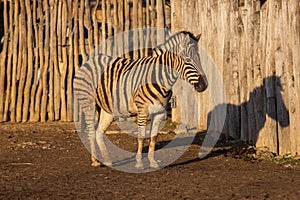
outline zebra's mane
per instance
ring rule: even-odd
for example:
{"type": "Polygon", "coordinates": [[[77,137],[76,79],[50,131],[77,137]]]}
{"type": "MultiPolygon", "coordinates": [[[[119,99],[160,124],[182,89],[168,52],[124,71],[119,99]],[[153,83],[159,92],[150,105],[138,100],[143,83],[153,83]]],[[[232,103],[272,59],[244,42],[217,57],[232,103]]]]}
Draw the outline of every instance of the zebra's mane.
{"type": "Polygon", "coordinates": [[[174,35],[181,34],[189,35],[190,38],[196,41],[198,41],[198,38],[192,33],[188,31],[181,31],[177,33],[174,35]]]}
{"type": "Polygon", "coordinates": [[[183,40],[185,35],[188,35],[192,40],[197,41],[198,41],[198,38],[192,33],[188,31],[180,31],[171,36],[165,43],[161,44],[154,48],[153,48],[152,52],[153,56],[161,55],[164,51],[169,51],[167,50],[175,51],[176,53],[176,49],[172,49],[174,48],[183,40]]]}

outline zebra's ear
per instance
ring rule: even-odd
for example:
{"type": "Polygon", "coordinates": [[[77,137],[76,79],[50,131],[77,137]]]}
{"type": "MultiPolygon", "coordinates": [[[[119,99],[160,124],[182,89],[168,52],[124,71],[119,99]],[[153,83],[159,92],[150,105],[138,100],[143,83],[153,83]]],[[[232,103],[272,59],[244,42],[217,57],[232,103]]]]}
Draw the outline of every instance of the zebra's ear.
{"type": "Polygon", "coordinates": [[[195,36],[197,43],[199,41],[201,37],[201,33],[196,36],[195,36]]]}

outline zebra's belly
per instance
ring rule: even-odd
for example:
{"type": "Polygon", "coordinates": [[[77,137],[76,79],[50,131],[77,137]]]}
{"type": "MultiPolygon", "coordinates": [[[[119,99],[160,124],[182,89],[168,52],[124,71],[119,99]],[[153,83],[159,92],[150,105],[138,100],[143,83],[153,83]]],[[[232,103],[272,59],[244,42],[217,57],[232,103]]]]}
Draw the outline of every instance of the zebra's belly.
{"type": "Polygon", "coordinates": [[[120,97],[116,100],[113,102],[112,109],[113,115],[117,117],[124,117],[129,116],[133,114],[137,114],[138,109],[134,102],[132,98],[128,99],[127,97],[120,95],[120,97]]]}

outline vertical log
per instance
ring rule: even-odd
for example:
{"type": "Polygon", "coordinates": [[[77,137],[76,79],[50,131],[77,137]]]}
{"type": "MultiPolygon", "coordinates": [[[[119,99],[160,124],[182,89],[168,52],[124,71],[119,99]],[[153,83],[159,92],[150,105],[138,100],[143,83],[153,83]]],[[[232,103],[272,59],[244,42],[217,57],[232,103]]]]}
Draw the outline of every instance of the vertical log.
{"type": "Polygon", "coordinates": [[[118,54],[120,57],[123,53],[124,55],[124,32],[123,34],[124,28],[124,5],[125,7],[123,0],[119,0],[121,1],[118,1],[118,31],[122,33],[119,38],[121,41],[118,42],[118,54]]]}
{"type": "Polygon", "coordinates": [[[30,0],[26,0],[25,2],[25,6],[27,18],[26,17],[27,23],[27,63],[25,62],[24,64],[27,69],[26,81],[24,91],[24,97],[23,101],[24,101],[23,105],[22,120],[24,122],[28,120],[29,109],[30,93],[30,89],[32,85],[33,69],[34,64],[33,61],[33,43],[32,39],[33,33],[32,26],[33,28],[32,17],[31,4],[30,0]]]}
{"type": "Polygon", "coordinates": [[[150,32],[149,28],[151,27],[150,16],[150,0],[146,0],[145,15],[145,25],[147,29],[146,28],[146,32],[145,47],[146,47],[145,50],[145,55],[148,56],[149,54],[148,49],[150,45],[150,32]]]}
{"type": "Polygon", "coordinates": [[[132,3],[133,3],[132,14],[133,19],[132,20],[132,29],[134,30],[133,33],[132,41],[133,45],[133,50],[134,48],[133,54],[133,58],[135,59],[139,57],[139,52],[136,50],[139,48],[138,31],[136,30],[138,27],[138,0],[133,0],[132,3]]]}
{"type": "Polygon", "coordinates": [[[101,5],[102,9],[102,20],[101,25],[102,35],[101,33],[102,37],[102,45],[103,43],[102,47],[103,45],[102,53],[104,53],[105,55],[106,51],[106,46],[104,41],[106,40],[106,5],[105,1],[102,1],[101,5]]]}
{"type": "MultiPolygon", "coordinates": [[[[282,68],[285,64],[283,60],[284,56],[282,50],[283,46],[282,45],[280,34],[281,34],[280,27],[283,22],[281,22],[282,13],[281,12],[282,7],[281,0],[275,0],[271,2],[272,6],[272,15],[269,22],[273,24],[272,41],[272,51],[273,51],[271,56],[274,56],[273,61],[274,66],[272,67],[275,71],[276,77],[274,77],[273,88],[275,92],[275,97],[274,95],[275,101],[275,120],[271,114],[272,121],[275,121],[277,128],[277,132],[278,154],[285,154],[290,153],[290,141],[289,132],[285,131],[286,130],[281,128],[278,122],[286,119],[283,119],[289,116],[283,116],[282,104],[284,104],[284,99],[288,98],[288,89],[286,86],[286,74],[285,69],[282,68]],[[282,99],[281,94],[287,98],[282,99]]],[[[289,103],[288,101],[285,103],[289,103]]]]}
{"type": "Polygon", "coordinates": [[[37,100],[36,96],[37,92],[38,81],[40,68],[39,69],[40,64],[39,49],[39,33],[37,23],[37,16],[38,10],[37,5],[37,1],[33,1],[32,18],[34,31],[33,35],[35,36],[34,39],[34,59],[34,68],[33,75],[34,73],[33,80],[33,81],[30,93],[30,109],[29,107],[30,112],[30,116],[29,121],[37,121],[38,119],[38,114],[35,109],[35,101],[37,100]]]}
{"type": "Polygon", "coordinates": [[[246,20],[245,17],[248,11],[244,8],[244,4],[240,5],[239,6],[239,17],[237,21],[238,32],[239,40],[239,67],[240,65],[239,74],[239,85],[241,85],[240,90],[240,100],[241,106],[240,104],[241,120],[241,139],[245,141],[249,141],[249,136],[248,115],[248,106],[247,102],[249,99],[248,89],[248,85],[247,85],[249,77],[247,77],[247,59],[249,58],[245,58],[247,46],[247,41],[245,29],[246,29],[246,23],[245,25],[246,20]]]}
{"type": "MultiPolygon", "coordinates": [[[[11,95],[12,76],[13,49],[13,45],[15,40],[14,35],[15,30],[14,30],[13,26],[14,6],[12,1],[10,1],[9,8],[9,23],[10,21],[9,28],[10,31],[9,36],[10,39],[8,52],[7,67],[7,87],[5,95],[6,95],[5,100],[4,113],[3,117],[3,121],[7,121],[8,120],[9,112],[8,114],[11,95]]],[[[8,22],[4,22],[4,33],[6,33],[9,31],[5,28],[7,28],[5,24],[8,22]]],[[[5,13],[8,11],[4,8],[4,17],[7,16],[5,13]]],[[[4,35],[4,39],[5,41],[5,37],[4,35]]]]}
{"type": "Polygon", "coordinates": [[[20,63],[19,61],[18,66],[20,66],[20,73],[18,89],[18,93],[16,111],[16,122],[20,122],[22,119],[23,98],[25,83],[26,79],[27,65],[27,59],[26,36],[27,31],[26,22],[26,17],[25,2],[21,0],[20,5],[21,12],[20,15],[20,22],[19,26],[20,30],[20,43],[19,50],[20,48],[19,57],[20,63]]]}
{"type": "Polygon", "coordinates": [[[292,154],[300,154],[300,118],[300,111],[299,107],[300,103],[300,51],[299,47],[300,41],[300,27],[299,23],[300,19],[300,14],[299,10],[300,6],[298,1],[296,0],[289,1],[285,0],[283,7],[283,23],[283,30],[287,30],[289,34],[285,34],[285,31],[280,32],[282,33],[283,41],[286,42],[285,45],[286,49],[284,50],[285,54],[285,59],[287,63],[288,73],[288,77],[289,99],[289,116],[290,122],[289,124],[290,128],[291,148],[292,154]]]}
{"type": "MultiPolygon", "coordinates": [[[[157,13],[157,28],[160,29],[164,29],[165,27],[165,16],[164,9],[165,1],[163,0],[158,0],[156,1],[157,5],[156,3],[157,13]]],[[[165,36],[164,31],[159,31],[159,37],[157,38],[158,40],[158,44],[164,43],[165,41],[165,36]]]]}
{"type": "Polygon", "coordinates": [[[83,61],[87,60],[86,59],[86,54],[85,43],[84,26],[84,9],[85,5],[84,7],[85,2],[84,0],[80,0],[80,6],[78,15],[79,29],[79,39],[80,51],[83,61]]]}
{"type": "Polygon", "coordinates": [[[38,32],[36,36],[38,39],[37,38],[38,43],[35,44],[38,46],[38,58],[39,62],[38,65],[40,66],[39,68],[37,80],[39,84],[38,83],[37,93],[35,99],[35,104],[33,109],[34,115],[30,115],[30,121],[36,121],[41,120],[40,115],[41,117],[41,101],[43,89],[43,80],[45,79],[44,74],[44,59],[45,61],[44,54],[44,23],[43,6],[41,0],[38,0],[37,15],[39,19],[38,29],[37,32],[38,32]]]}
{"type": "MultiPolygon", "coordinates": [[[[106,19],[107,27],[107,37],[110,38],[112,36],[113,32],[112,27],[113,29],[112,22],[111,5],[111,0],[106,0],[106,17],[107,21],[106,19]]],[[[113,54],[112,49],[112,45],[111,43],[107,43],[107,55],[111,55],[113,54]]]]}
{"type": "Polygon", "coordinates": [[[265,12],[261,12],[261,25],[266,26],[265,30],[261,31],[261,35],[262,41],[261,43],[265,43],[265,47],[261,50],[266,52],[264,53],[265,57],[262,63],[263,67],[266,69],[265,76],[266,77],[265,81],[264,86],[266,90],[266,118],[265,125],[264,129],[260,132],[256,146],[261,147],[268,147],[269,150],[273,152],[279,153],[278,138],[278,134],[277,136],[278,130],[276,121],[269,116],[276,116],[276,91],[274,78],[276,74],[274,55],[273,40],[272,34],[274,31],[274,23],[272,23],[273,10],[268,2],[265,12]]]}
{"type": "MultiPolygon", "coordinates": [[[[112,22],[113,26],[113,30],[114,30],[113,34],[115,35],[119,32],[118,28],[119,30],[118,23],[118,5],[117,0],[113,0],[113,24],[112,22]]],[[[113,56],[119,56],[118,54],[118,50],[121,42],[118,39],[118,37],[115,37],[113,41],[114,43],[112,47],[113,47],[112,50],[113,56]]]]}
{"type": "Polygon", "coordinates": [[[49,107],[48,114],[49,118],[51,121],[60,119],[59,118],[59,114],[60,94],[60,90],[59,92],[60,84],[59,71],[57,61],[57,52],[56,54],[57,46],[57,36],[56,32],[57,18],[57,1],[53,0],[51,0],[50,3],[51,8],[50,13],[51,16],[50,21],[50,56],[49,83],[49,107]]]}
{"type": "Polygon", "coordinates": [[[133,15],[132,24],[132,29],[134,30],[133,33],[133,42],[132,40],[133,44],[133,50],[134,48],[133,54],[133,58],[135,59],[139,57],[138,52],[137,50],[139,46],[138,40],[139,36],[138,38],[138,33],[136,29],[138,28],[138,0],[133,0],[133,8],[132,13],[133,13],[132,17],[133,15]]]}
{"type": "Polygon", "coordinates": [[[61,115],[60,118],[63,122],[67,120],[67,111],[66,92],[66,87],[65,89],[67,78],[66,80],[67,73],[67,69],[69,64],[68,60],[67,49],[67,29],[68,15],[70,15],[70,13],[68,13],[67,5],[67,0],[63,0],[62,7],[61,26],[62,33],[61,34],[62,38],[61,43],[62,41],[62,59],[60,63],[59,61],[60,84],[60,100],[61,98],[60,111],[61,115]]]}
{"type": "Polygon", "coordinates": [[[83,21],[87,22],[85,24],[86,29],[87,27],[88,35],[88,39],[87,37],[88,42],[88,46],[89,48],[87,52],[89,53],[94,50],[94,49],[93,32],[91,22],[92,21],[91,17],[90,2],[89,0],[85,0],[85,16],[84,14],[85,20],[83,21]]]}
{"type": "Polygon", "coordinates": [[[224,79],[226,79],[226,83],[229,86],[227,95],[229,102],[236,106],[227,106],[228,112],[226,118],[229,119],[228,131],[230,136],[234,138],[240,138],[240,123],[237,123],[241,117],[239,111],[238,106],[240,103],[239,88],[243,86],[240,86],[239,75],[240,77],[239,70],[238,59],[239,53],[238,49],[239,45],[238,37],[239,35],[237,23],[239,19],[238,10],[238,5],[237,1],[227,2],[231,5],[228,9],[229,13],[226,15],[229,15],[227,20],[230,26],[225,27],[227,31],[226,40],[224,44],[229,46],[228,48],[224,48],[224,79]],[[228,76],[226,76],[225,72],[226,72],[228,76]]]}
{"type": "Polygon", "coordinates": [[[61,62],[62,60],[62,45],[63,47],[62,40],[62,10],[63,0],[58,0],[57,15],[57,26],[56,30],[57,34],[57,50],[58,62],[61,62]]]}
{"type": "Polygon", "coordinates": [[[9,35],[8,28],[8,13],[7,4],[7,0],[5,0],[4,3],[4,10],[3,14],[4,24],[4,38],[3,49],[1,53],[0,73],[0,122],[4,121],[3,120],[4,110],[4,95],[5,97],[4,86],[5,75],[6,63],[7,54],[8,44],[9,35]]]}
{"type": "Polygon", "coordinates": [[[255,1],[253,7],[252,21],[254,22],[249,24],[253,24],[254,33],[253,34],[253,46],[251,50],[252,51],[253,59],[253,77],[254,75],[253,88],[254,88],[252,92],[253,96],[255,97],[253,103],[254,115],[256,127],[255,131],[255,135],[251,134],[251,140],[253,140],[255,145],[257,141],[261,130],[264,125],[263,122],[265,118],[265,91],[263,87],[263,81],[264,69],[262,69],[261,64],[261,54],[260,33],[260,23],[261,25],[260,18],[260,11],[261,7],[260,5],[260,1],[255,1]]]}
{"type": "MultiPolygon", "coordinates": [[[[74,17],[74,37],[73,41],[74,45],[74,50],[73,54],[74,60],[74,68],[75,72],[74,74],[76,75],[79,69],[79,59],[78,61],[79,53],[79,48],[78,37],[79,33],[78,26],[78,0],[75,0],[73,5],[74,17]]],[[[78,114],[77,114],[79,111],[78,103],[75,97],[74,99],[74,106],[73,104],[74,112],[74,116],[73,120],[76,121],[78,121],[78,114]]],[[[104,2],[103,0],[102,3],[104,2]]]]}
{"type": "Polygon", "coordinates": [[[15,15],[14,20],[14,25],[15,23],[14,30],[14,34],[13,38],[14,42],[13,47],[13,57],[12,76],[11,100],[10,109],[10,118],[12,122],[15,122],[16,120],[16,111],[17,91],[17,86],[16,84],[17,80],[17,76],[18,56],[18,47],[20,47],[20,45],[18,45],[22,42],[19,39],[19,16],[18,18],[19,10],[19,1],[16,1],[14,5],[14,9],[13,11],[15,15]]]}
{"type": "Polygon", "coordinates": [[[67,4],[68,14],[69,12],[67,19],[67,33],[68,33],[66,37],[68,38],[66,42],[67,42],[68,49],[68,53],[67,78],[67,111],[66,109],[67,115],[67,121],[72,121],[73,119],[73,106],[75,106],[74,102],[73,101],[73,84],[74,64],[74,46],[73,48],[74,37],[72,29],[73,29],[72,19],[74,19],[74,4],[72,0],[68,0],[67,4]]]}
{"type": "Polygon", "coordinates": [[[138,39],[139,43],[139,47],[140,57],[144,57],[144,34],[142,28],[143,30],[143,4],[142,6],[143,2],[142,1],[138,1],[138,29],[139,27],[138,35],[139,35],[138,39]]]}
{"type": "MultiPolygon", "coordinates": [[[[156,14],[156,7],[155,0],[151,0],[151,5],[150,3],[151,9],[150,15],[151,17],[151,27],[153,30],[156,26],[156,21],[157,23],[156,17],[157,19],[156,14]]],[[[157,43],[156,33],[155,31],[151,31],[151,41],[152,45],[150,46],[155,47],[156,47],[157,43]]],[[[174,3],[174,9],[179,9],[180,11],[181,7],[179,6],[180,4],[181,6],[181,1],[177,1],[173,0],[173,1],[170,2],[173,3],[174,3]],[[178,6],[175,6],[175,5],[179,5],[178,6]]]]}
{"type": "Polygon", "coordinates": [[[125,32],[124,37],[124,50],[125,54],[124,56],[128,58],[130,57],[129,50],[129,36],[128,32],[129,34],[130,24],[130,20],[127,19],[130,19],[130,13],[129,0],[124,0],[125,4],[124,2],[124,18],[125,22],[124,29],[125,32]]]}
{"type": "MultiPolygon", "coordinates": [[[[62,33],[58,33],[55,29],[57,23],[58,15],[58,1],[54,0],[53,9],[53,16],[51,33],[52,33],[51,45],[50,49],[51,49],[50,53],[51,57],[51,61],[53,69],[53,81],[52,83],[50,79],[50,85],[53,84],[53,102],[54,108],[53,106],[54,112],[54,120],[59,120],[60,118],[60,105],[61,101],[60,96],[60,76],[59,65],[57,57],[57,46],[58,48],[57,41],[57,35],[62,33]]],[[[51,112],[51,107],[50,110],[51,112]]]]}
{"type": "Polygon", "coordinates": [[[242,19],[246,21],[243,22],[245,28],[246,42],[246,52],[247,56],[243,56],[246,61],[246,65],[247,87],[247,115],[248,137],[248,142],[249,140],[252,144],[256,141],[257,135],[257,129],[255,117],[256,117],[254,110],[254,105],[256,97],[257,99],[257,95],[254,90],[255,82],[254,71],[255,67],[254,63],[255,55],[253,50],[255,38],[255,9],[257,2],[255,1],[245,1],[244,4],[244,8],[247,12],[246,11],[244,18],[242,19]]]}
{"type": "MultiPolygon", "coordinates": [[[[48,111],[47,109],[48,101],[52,100],[49,96],[50,92],[50,88],[48,88],[48,79],[49,81],[51,80],[47,78],[48,73],[48,69],[50,72],[51,67],[50,66],[50,51],[49,53],[50,47],[50,10],[49,1],[43,1],[43,5],[45,13],[45,26],[40,28],[43,28],[45,32],[44,53],[44,68],[42,72],[42,83],[43,87],[42,92],[43,90],[41,105],[41,112],[40,117],[42,122],[46,121],[47,117],[51,120],[53,120],[53,109],[51,112],[50,111],[48,116],[47,115],[48,111]]],[[[49,104],[49,109],[50,107],[50,102],[49,104]]]]}
{"type": "Polygon", "coordinates": [[[78,0],[74,0],[74,21],[73,19],[74,23],[74,61],[75,75],[76,75],[79,69],[79,38],[79,21],[78,4],[78,0]]]}
{"type": "Polygon", "coordinates": [[[96,53],[95,51],[95,55],[99,54],[98,53],[99,37],[98,23],[97,19],[97,15],[96,15],[99,4],[99,0],[96,0],[95,6],[94,7],[92,11],[92,18],[94,34],[94,44],[96,48],[95,49],[96,53]]]}

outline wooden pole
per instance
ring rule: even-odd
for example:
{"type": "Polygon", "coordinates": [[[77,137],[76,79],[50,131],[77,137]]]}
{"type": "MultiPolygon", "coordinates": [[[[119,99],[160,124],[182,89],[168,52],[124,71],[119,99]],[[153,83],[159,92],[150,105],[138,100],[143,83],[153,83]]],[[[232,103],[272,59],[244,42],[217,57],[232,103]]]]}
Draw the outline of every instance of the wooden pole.
{"type": "Polygon", "coordinates": [[[42,122],[46,121],[48,116],[48,119],[53,120],[53,112],[48,112],[51,114],[47,116],[48,111],[47,109],[48,101],[50,101],[48,83],[48,79],[46,78],[48,74],[48,71],[50,67],[50,51],[49,53],[50,47],[50,9],[49,2],[47,1],[43,1],[43,5],[45,13],[45,26],[39,28],[44,29],[45,33],[44,46],[44,70],[41,72],[43,73],[42,78],[42,83],[43,87],[42,91],[43,91],[42,97],[41,108],[41,113],[40,117],[42,122]]]}
{"type": "MultiPolygon", "coordinates": [[[[113,34],[116,35],[119,33],[119,29],[118,22],[119,24],[118,14],[119,16],[118,10],[118,6],[119,8],[117,0],[113,0],[112,5],[113,3],[113,30],[114,30],[113,34]]],[[[121,56],[119,55],[118,54],[120,43],[122,43],[121,40],[120,42],[116,36],[113,41],[114,43],[112,50],[113,56],[121,56]]]]}
{"type": "MultiPolygon", "coordinates": [[[[112,28],[112,22],[111,5],[111,0],[106,0],[106,15],[107,31],[107,37],[109,38],[111,37],[113,32],[112,30],[113,26],[112,28]]],[[[107,55],[111,55],[113,54],[112,49],[112,45],[111,43],[107,43],[107,48],[106,46],[107,51],[107,55]]]]}
{"type": "Polygon", "coordinates": [[[24,62],[24,68],[27,68],[26,82],[25,84],[23,101],[22,121],[25,122],[28,120],[29,107],[30,95],[30,89],[32,85],[33,77],[33,65],[34,67],[33,58],[33,44],[32,37],[33,33],[32,26],[33,28],[32,17],[31,4],[30,0],[26,0],[25,3],[27,26],[27,44],[24,45],[27,45],[27,62],[28,63],[24,62]]]}
{"type": "Polygon", "coordinates": [[[145,55],[147,56],[149,55],[148,48],[150,45],[150,33],[151,33],[149,29],[150,27],[151,29],[150,14],[150,0],[146,0],[145,15],[145,27],[147,28],[146,32],[145,47],[146,47],[145,50],[145,55]]]}
{"type": "Polygon", "coordinates": [[[14,28],[14,32],[13,41],[14,41],[13,48],[13,57],[12,76],[11,100],[10,109],[10,118],[12,122],[16,122],[16,106],[17,90],[17,86],[16,84],[17,80],[17,76],[18,56],[18,45],[20,49],[20,47],[19,43],[21,42],[19,39],[19,16],[18,18],[19,10],[19,3],[17,0],[14,5],[14,11],[13,11],[15,16],[14,19],[14,24],[15,24],[14,28]]]}
{"type": "Polygon", "coordinates": [[[71,15],[68,11],[67,5],[67,0],[63,0],[62,6],[61,25],[62,34],[61,32],[62,40],[61,39],[62,44],[62,58],[61,62],[59,62],[60,85],[60,101],[61,99],[60,112],[61,114],[59,119],[63,121],[67,121],[67,109],[66,90],[66,81],[69,81],[65,78],[67,78],[67,71],[69,63],[68,59],[67,50],[67,31],[68,15],[71,15]]]}
{"type": "MultiPolygon", "coordinates": [[[[165,27],[165,16],[164,9],[165,1],[163,0],[158,0],[156,1],[157,15],[157,26],[158,30],[166,28],[165,27]]],[[[164,31],[159,31],[159,37],[157,37],[158,43],[159,44],[161,44],[165,42],[165,36],[164,31]]]]}
{"type": "Polygon", "coordinates": [[[37,88],[39,80],[39,74],[40,70],[39,66],[40,61],[39,52],[39,32],[37,22],[38,9],[37,6],[37,1],[34,1],[33,3],[32,16],[32,21],[34,30],[33,35],[35,36],[34,39],[34,47],[35,45],[34,52],[34,64],[33,81],[30,93],[30,109],[29,107],[30,116],[29,121],[37,121],[38,119],[38,114],[40,114],[36,112],[35,106],[37,98],[36,99],[37,92],[37,88]]]}
{"type": "Polygon", "coordinates": [[[5,0],[4,3],[4,10],[3,14],[4,24],[4,38],[3,49],[1,53],[0,73],[0,122],[4,121],[3,120],[4,110],[4,94],[5,96],[4,89],[4,83],[6,71],[5,73],[6,63],[5,65],[6,61],[8,46],[8,40],[9,36],[8,27],[8,15],[7,4],[7,0],[5,0]]]}
{"type": "Polygon", "coordinates": [[[67,34],[68,40],[65,42],[67,42],[68,48],[68,54],[67,77],[67,112],[67,121],[72,121],[73,119],[73,105],[75,108],[75,101],[74,103],[73,100],[73,84],[74,64],[74,54],[75,56],[74,49],[74,37],[72,29],[72,19],[75,18],[74,9],[74,4],[72,0],[68,0],[68,5],[67,3],[68,9],[68,22],[67,20],[68,28],[68,36],[67,34]]]}
{"type": "Polygon", "coordinates": [[[40,23],[38,25],[38,35],[36,35],[38,42],[36,45],[38,45],[38,49],[39,65],[40,65],[39,72],[39,76],[37,77],[39,85],[38,83],[38,86],[37,91],[34,108],[34,115],[30,115],[30,121],[36,121],[41,120],[41,106],[42,102],[41,101],[43,89],[43,83],[45,78],[44,71],[45,66],[44,65],[45,58],[44,57],[44,27],[45,19],[43,13],[43,5],[41,1],[42,0],[38,0],[38,4],[37,13],[40,23]]]}
{"type": "Polygon", "coordinates": [[[92,23],[91,13],[90,4],[89,0],[85,0],[85,13],[84,17],[85,17],[84,23],[85,21],[85,26],[88,32],[88,39],[87,37],[88,43],[88,47],[89,47],[87,52],[90,53],[94,50],[94,43],[93,38],[94,40],[92,26],[91,21],[92,23]]]}
{"type": "Polygon", "coordinates": [[[27,31],[26,22],[26,17],[25,2],[21,0],[20,5],[21,12],[20,15],[20,22],[19,26],[20,30],[20,34],[19,36],[21,41],[20,42],[19,60],[20,60],[18,67],[20,66],[20,73],[19,78],[18,93],[16,111],[16,122],[18,122],[22,121],[22,116],[23,100],[24,90],[26,78],[27,70],[27,53],[26,42],[27,34],[26,36],[27,31]]]}
{"type": "MultiPolygon", "coordinates": [[[[9,26],[10,34],[9,32],[9,37],[10,39],[8,52],[7,69],[7,87],[5,95],[6,95],[5,101],[4,112],[3,121],[7,121],[8,120],[9,112],[8,114],[11,95],[12,76],[12,69],[13,55],[14,39],[15,41],[14,35],[15,29],[14,31],[13,24],[14,23],[10,23],[9,26]]],[[[12,1],[10,1],[9,20],[11,22],[15,21],[14,20],[13,15],[14,17],[14,6],[12,1]]],[[[7,33],[8,31],[5,27],[5,21],[4,23],[4,32],[7,33]]],[[[5,41],[5,37],[4,35],[4,39],[5,41]]],[[[5,9],[4,12],[6,12],[5,9]]]]}
{"type": "MultiPolygon", "coordinates": [[[[74,8],[74,42],[73,40],[74,46],[74,63],[75,75],[78,73],[79,69],[79,59],[78,61],[79,55],[79,47],[78,36],[79,32],[78,25],[78,0],[75,0],[73,6],[74,4],[73,10],[74,8]]],[[[74,116],[73,120],[76,121],[78,121],[78,114],[77,114],[79,111],[78,103],[75,97],[74,99],[74,106],[73,104],[74,112],[74,116]]],[[[103,0],[102,3],[104,2],[103,0]]]]}
{"type": "Polygon", "coordinates": [[[133,58],[136,59],[139,57],[138,50],[137,50],[139,46],[138,35],[138,31],[136,29],[138,28],[138,0],[133,0],[133,11],[132,28],[135,29],[133,32],[133,47],[134,49],[133,54],[133,58]]]}
{"type": "MultiPolygon", "coordinates": [[[[121,0],[119,1],[118,2],[118,31],[119,33],[124,31],[124,6],[125,6],[123,1],[125,0],[121,0]]],[[[124,55],[124,33],[121,33],[119,39],[122,41],[118,41],[118,54],[120,57],[123,53],[124,55]]]]}
{"type": "Polygon", "coordinates": [[[144,36],[142,28],[143,28],[143,4],[142,6],[143,2],[142,1],[138,1],[138,26],[139,30],[138,32],[139,38],[138,36],[139,47],[140,57],[144,57],[145,56],[144,51],[144,36]]]}
{"type": "Polygon", "coordinates": [[[129,50],[129,36],[128,32],[130,28],[130,20],[127,19],[130,19],[130,13],[129,0],[124,0],[125,4],[124,2],[124,19],[125,21],[124,30],[126,34],[124,34],[124,50],[125,54],[124,56],[128,58],[130,57],[129,50]]]}
{"type": "Polygon", "coordinates": [[[83,61],[87,60],[86,59],[86,54],[85,43],[84,26],[84,9],[85,5],[84,7],[85,2],[84,0],[80,0],[80,6],[78,15],[78,19],[79,25],[78,23],[79,33],[79,45],[80,51],[82,58],[83,61]]]}

